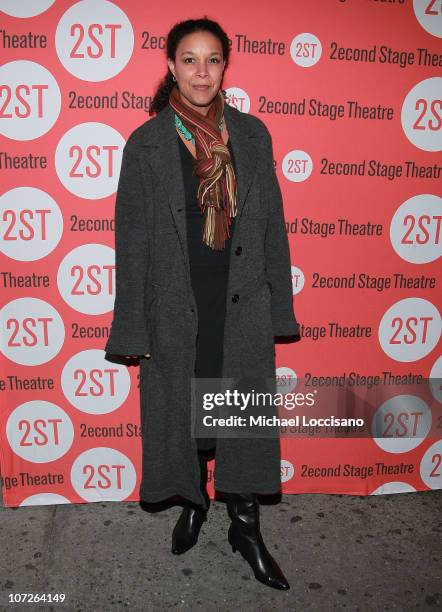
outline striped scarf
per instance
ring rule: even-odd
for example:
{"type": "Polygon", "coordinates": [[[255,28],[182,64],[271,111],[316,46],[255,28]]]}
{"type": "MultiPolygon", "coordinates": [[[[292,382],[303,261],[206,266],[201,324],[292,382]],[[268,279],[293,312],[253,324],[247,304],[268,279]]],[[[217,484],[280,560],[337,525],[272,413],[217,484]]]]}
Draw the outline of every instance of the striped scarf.
{"type": "Polygon", "coordinates": [[[204,243],[214,250],[223,250],[226,239],[230,237],[229,229],[233,218],[237,213],[237,193],[235,176],[228,147],[224,144],[218,124],[223,115],[224,107],[224,98],[220,89],[212,103],[206,116],[196,111],[181,100],[176,84],[169,95],[169,103],[182,122],[186,129],[190,131],[195,141],[196,157],[194,164],[194,170],[200,181],[197,195],[198,205],[204,217],[203,234],[202,238],[204,243]]]}

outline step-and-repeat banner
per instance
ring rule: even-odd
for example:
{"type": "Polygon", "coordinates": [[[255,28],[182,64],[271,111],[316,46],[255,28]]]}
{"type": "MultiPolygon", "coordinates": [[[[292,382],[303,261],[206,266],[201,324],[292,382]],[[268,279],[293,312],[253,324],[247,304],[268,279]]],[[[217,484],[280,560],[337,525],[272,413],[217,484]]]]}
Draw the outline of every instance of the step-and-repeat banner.
{"type": "Polygon", "coordinates": [[[296,390],[297,380],[311,393],[326,388],[346,397],[375,390],[373,436],[325,437],[317,423],[301,423],[281,432],[283,493],[373,494],[442,488],[442,418],[436,414],[441,401],[442,359],[439,352],[441,287],[442,4],[440,0],[324,0],[317,2],[278,0],[257,6],[230,0],[217,5],[194,0],[188,12],[180,1],[159,5],[138,0],[32,0],[1,0],[0,134],[1,191],[0,196],[0,343],[1,361],[0,464],[4,505],[8,506],[138,499],[141,459],[138,368],[109,362],[103,350],[109,333],[114,297],[114,205],[123,147],[131,131],[149,118],[148,109],[157,84],[166,72],[165,36],[174,22],[205,15],[220,22],[231,40],[231,63],[223,83],[230,104],[263,120],[272,134],[276,169],[281,186],[292,259],[294,307],[301,326],[302,342],[276,345],[278,388],[285,392],[296,390]]]}

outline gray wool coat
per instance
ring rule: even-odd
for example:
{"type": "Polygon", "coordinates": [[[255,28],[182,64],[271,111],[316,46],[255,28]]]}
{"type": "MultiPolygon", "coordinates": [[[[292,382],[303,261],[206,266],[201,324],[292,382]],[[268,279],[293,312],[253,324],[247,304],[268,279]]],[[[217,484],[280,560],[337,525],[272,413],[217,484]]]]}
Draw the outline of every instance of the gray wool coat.
{"type": "MultiPolygon", "coordinates": [[[[140,399],[142,438],[142,476],[139,498],[148,502],[156,502],[177,495],[208,507],[200,489],[200,476],[195,437],[190,434],[190,415],[191,379],[194,375],[198,313],[191,282],[186,233],[185,198],[179,148],[172,109],[169,105],[131,133],[124,150],[115,207],[116,289],[112,326],[105,348],[107,353],[117,355],[152,355],[140,358],[140,399]]],[[[274,336],[299,336],[299,326],[293,310],[291,267],[281,193],[274,169],[271,137],[264,123],[255,116],[243,113],[226,104],[225,117],[237,167],[238,210],[232,244],[226,303],[223,360],[223,377],[254,376],[275,377],[275,355],[274,336]]],[[[226,492],[253,492],[267,494],[280,492],[280,441],[279,436],[251,438],[219,437],[217,441],[214,475],[215,489],[226,492]]]]}

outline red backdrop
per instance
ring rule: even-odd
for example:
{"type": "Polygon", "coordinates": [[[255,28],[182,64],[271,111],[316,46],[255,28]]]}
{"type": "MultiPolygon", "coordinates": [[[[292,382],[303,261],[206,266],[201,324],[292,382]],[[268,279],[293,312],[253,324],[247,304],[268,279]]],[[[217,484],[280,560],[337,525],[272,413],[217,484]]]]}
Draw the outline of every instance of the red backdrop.
{"type": "MultiPolygon", "coordinates": [[[[359,376],[375,376],[379,401],[373,410],[384,426],[373,438],[333,439],[309,436],[283,437],[281,473],[284,493],[309,492],[367,494],[442,488],[442,422],[440,415],[442,364],[438,343],[440,336],[441,175],[442,109],[441,0],[288,2],[280,0],[258,7],[227,0],[206,16],[219,21],[232,41],[231,64],[223,81],[231,104],[262,119],[272,132],[276,167],[283,195],[292,260],[295,314],[302,325],[302,342],[276,345],[277,371],[281,389],[322,389],[320,376],[338,377],[348,385],[359,376]],[[392,384],[392,376],[417,383],[404,399],[406,387],[392,384]]],[[[149,101],[166,69],[164,45],[166,32],[178,20],[207,15],[207,4],[195,0],[190,13],[170,3],[162,10],[140,0],[35,1],[31,4],[0,0],[2,63],[0,70],[1,265],[0,330],[1,372],[0,463],[5,506],[138,499],[141,451],[137,379],[138,369],[112,364],[103,358],[111,318],[114,292],[113,211],[122,150],[129,133],[148,118],[149,101]]]]}

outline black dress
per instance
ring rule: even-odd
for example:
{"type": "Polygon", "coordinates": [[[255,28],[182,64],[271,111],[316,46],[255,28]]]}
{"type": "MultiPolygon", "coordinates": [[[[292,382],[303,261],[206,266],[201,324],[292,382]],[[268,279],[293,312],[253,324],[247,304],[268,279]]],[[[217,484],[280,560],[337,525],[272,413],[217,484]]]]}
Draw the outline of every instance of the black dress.
{"type": "MultiPolygon", "coordinates": [[[[193,156],[178,134],[186,201],[186,216],[188,251],[189,255],[192,285],[197,305],[199,322],[196,349],[195,377],[212,378],[221,377],[224,327],[227,285],[230,259],[230,249],[235,223],[233,218],[230,228],[231,237],[226,240],[224,249],[220,251],[213,250],[202,242],[203,222],[204,218],[198,206],[197,199],[197,192],[199,184],[199,179],[193,172],[193,156]]],[[[198,450],[207,450],[216,448],[216,438],[197,438],[196,441],[198,450]]],[[[234,168],[235,164],[229,138],[228,147],[234,168]]]]}

